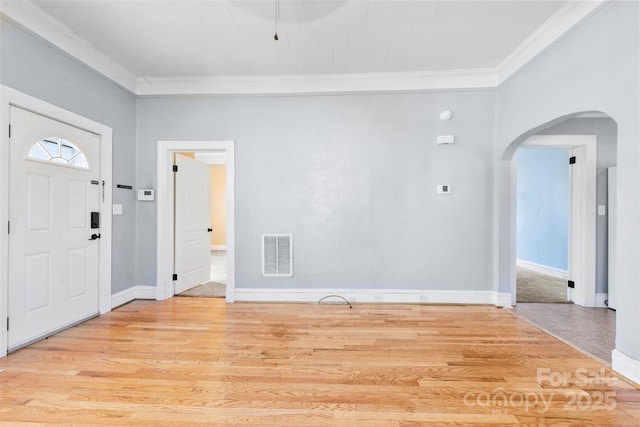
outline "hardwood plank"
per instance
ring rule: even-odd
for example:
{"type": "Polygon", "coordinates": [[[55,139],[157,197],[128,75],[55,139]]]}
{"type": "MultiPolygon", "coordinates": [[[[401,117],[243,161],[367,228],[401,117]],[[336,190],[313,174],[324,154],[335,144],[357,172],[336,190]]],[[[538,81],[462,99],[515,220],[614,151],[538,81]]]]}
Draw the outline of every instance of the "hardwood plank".
{"type": "Polygon", "coordinates": [[[136,301],[21,350],[0,361],[0,420],[3,425],[109,425],[113,426],[256,425],[408,426],[415,425],[511,425],[515,423],[586,425],[640,425],[640,389],[616,376],[610,369],[502,309],[488,306],[365,304],[355,306],[300,304],[227,304],[221,299],[175,298],[164,302],[136,301]]]}

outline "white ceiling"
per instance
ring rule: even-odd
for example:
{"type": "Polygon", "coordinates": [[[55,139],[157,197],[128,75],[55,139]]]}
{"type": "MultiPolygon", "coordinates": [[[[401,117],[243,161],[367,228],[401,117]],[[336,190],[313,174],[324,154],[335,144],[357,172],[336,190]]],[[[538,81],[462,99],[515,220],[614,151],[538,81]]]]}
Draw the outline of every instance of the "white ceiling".
{"type": "Polygon", "coordinates": [[[503,0],[499,1],[417,0],[280,0],[278,24],[279,41],[273,40],[277,0],[0,0],[0,13],[16,22],[134,93],[142,95],[201,94],[295,94],[396,92],[467,88],[495,88],[611,0],[503,0]]]}
{"type": "Polygon", "coordinates": [[[214,1],[78,0],[33,0],[34,4],[56,19],[137,77],[316,75],[331,74],[407,72],[489,68],[496,66],[566,2],[562,1],[332,1],[281,0],[278,29],[279,41],[273,39],[275,20],[275,0],[253,1],[214,1]]]}

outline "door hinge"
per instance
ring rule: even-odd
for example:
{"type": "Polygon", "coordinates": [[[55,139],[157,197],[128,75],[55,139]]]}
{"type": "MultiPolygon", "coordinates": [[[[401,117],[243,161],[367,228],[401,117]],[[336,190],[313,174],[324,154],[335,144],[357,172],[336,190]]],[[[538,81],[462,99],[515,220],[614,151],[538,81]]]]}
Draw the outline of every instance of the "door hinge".
{"type": "Polygon", "coordinates": [[[572,156],[571,158],[570,156],[569,163],[571,165],[576,163],[576,156],[572,156]]]}
{"type": "Polygon", "coordinates": [[[7,319],[7,331],[9,331],[10,318],[8,316],[7,319]]]}
{"type": "Polygon", "coordinates": [[[10,221],[8,221],[8,234],[10,234],[10,221]]]}
{"type": "Polygon", "coordinates": [[[178,276],[177,274],[173,274],[172,279],[173,281],[177,281],[178,280],[178,276]]]}
{"type": "Polygon", "coordinates": [[[573,289],[574,287],[575,289],[575,282],[571,280],[569,280],[568,283],[568,287],[573,289]]]}
{"type": "Polygon", "coordinates": [[[173,165],[173,172],[178,172],[178,165],[173,165]]]}
{"type": "Polygon", "coordinates": [[[8,135],[10,139],[11,137],[11,124],[9,124],[8,127],[8,135]]]}

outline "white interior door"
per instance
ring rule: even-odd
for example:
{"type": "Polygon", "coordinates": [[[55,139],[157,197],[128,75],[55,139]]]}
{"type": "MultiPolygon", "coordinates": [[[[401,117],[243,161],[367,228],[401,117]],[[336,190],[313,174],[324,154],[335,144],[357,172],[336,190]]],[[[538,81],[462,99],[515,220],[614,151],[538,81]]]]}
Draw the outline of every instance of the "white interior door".
{"type": "Polygon", "coordinates": [[[10,351],[98,314],[99,227],[91,223],[98,219],[100,207],[100,136],[18,108],[11,106],[10,175],[9,217],[10,221],[8,310],[9,316],[8,345],[10,351]]]}
{"type": "Polygon", "coordinates": [[[180,293],[197,285],[208,281],[210,277],[210,234],[211,230],[210,219],[210,174],[209,165],[183,155],[176,154],[176,164],[179,168],[175,174],[175,271],[177,278],[175,285],[175,294],[180,293]]]}
{"type": "Polygon", "coordinates": [[[596,169],[595,152],[589,155],[585,144],[571,149],[571,156],[575,158],[575,163],[571,164],[570,173],[571,190],[570,201],[570,223],[569,258],[568,267],[569,279],[575,283],[575,289],[568,288],[569,300],[579,305],[591,307],[595,306],[595,250],[596,189],[595,184],[596,169]],[[590,184],[588,180],[594,180],[590,184]]]}
{"type": "MultiPolygon", "coordinates": [[[[578,157],[581,161],[583,157],[580,147],[570,149],[570,158],[575,158],[577,162],[570,165],[570,170],[569,175],[570,187],[569,192],[570,196],[569,213],[569,231],[568,254],[568,278],[580,287],[584,286],[582,275],[582,268],[578,254],[581,249],[580,245],[576,245],[579,241],[582,234],[584,225],[580,221],[579,209],[584,203],[582,199],[584,194],[578,186],[583,178],[581,164],[577,163],[578,157]]],[[[568,287],[567,292],[568,300],[577,303],[579,289],[568,287]]]]}

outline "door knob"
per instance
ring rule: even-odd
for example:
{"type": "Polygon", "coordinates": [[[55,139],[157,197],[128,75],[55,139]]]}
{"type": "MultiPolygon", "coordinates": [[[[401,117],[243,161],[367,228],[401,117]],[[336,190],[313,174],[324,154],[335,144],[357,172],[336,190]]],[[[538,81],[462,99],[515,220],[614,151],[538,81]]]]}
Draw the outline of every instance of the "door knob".
{"type": "Polygon", "coordinates": [[[100,238],[102,236],[99,234],[92,234],[90,238],[87,240],[95,240],[100,238]]]}
{"type": "Polygon", "coordinates": [[[212,232],[214,230],[212,228],[208,228],[207,230],[208,232],[212,232]]]}

